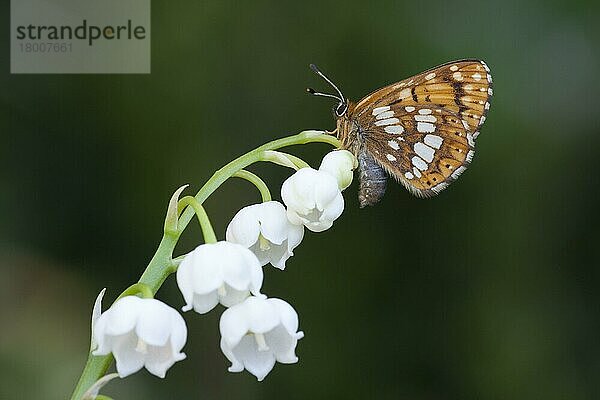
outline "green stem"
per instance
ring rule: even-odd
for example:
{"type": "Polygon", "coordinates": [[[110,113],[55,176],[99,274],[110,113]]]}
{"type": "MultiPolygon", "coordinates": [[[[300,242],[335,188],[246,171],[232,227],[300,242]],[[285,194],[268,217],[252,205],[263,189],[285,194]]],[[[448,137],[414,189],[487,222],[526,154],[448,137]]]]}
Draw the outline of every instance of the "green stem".
{"type": "Polygon", "coordinates": [[[260,161],[266,161],[270,162],[297,170],[303,168],[310,167],[310,165],[300,158],[296,156],[284,152],[268,150],[270,151],[264,151],[260,161]]]}
{"type": "Polygon", "coordinates": [[[216,243],[217,239],[211,224],[208,216],[204,208],[194,197],[190,196],[184,196],[179,202],[179,206],[182,209],[189,205],[194,210],[196,214],[203,233],[205,243],[216,243]]]}
{"type": "Polygon", "coordinates": [[[90,386],[91,387],[99,379],[104,375],[112,363],[114,358],[112,354],[104,356],[95,356],[89,353],[88,358],[81,376],[70,400],[80,400],[90,386]]]}
{"type": "Polygon", "coordinates": [[[310,168],[310,165],[306,162],[300,158],[291,154],[286,153],[282,153],[284,154],[296,165],[297,169],[306,168],[310,168]]]}
{"type": "Polygon", "coordinates": [[[259,190],[263,202],[271,201],[272,197],[268,187],[265,183],[260,177],[253,173],[242,169],[231,176],[239,178],[249,181],[259,190]]]}
{"type": "Polygon", "coordinates": [[[297,170],[305,167],[309,167],[308,164],[298,157],[279,151],[268,150],[261,153],[260,161],[270,162],[279,165],[297,170]]]}
{"type": "MultiPolygon", "coordinates": [[[[333,136],[325,133],[322,131],[308,130],[298,134],[275,140],[267,143],[241,156],[232,161],[214,173],[212,177],[205,183],[195,197],[201,204],[224,182],[236,172],[260,160],[261,153],[268,150],[274,150],[285,147],[295,145],[301,145],[309,143],[327,143],[332,145],[337,148],[341,148],[341,142],[333,136]]],[[[180,233],[187,226],[194,214],[193,210],[186,209],[180,218],[180,233]]]]}
{"type": "Polygon", "coordinates": [[[181,255],[173,259],[172,260],[172,264],[176,267],[180,266],[179,265],[187,255],[188,253],[181,255]]]}
{"type": "MultiPolygon", "coordinates": [[[[289,146],[320,142],[330,144],[337,148],[341,148],[341,143],[333,136],[320,131],[308,130],[298,134],[271,141],[235,159],[214,173],[210,179],[204,184],[194,198],[200,205],[223,183],[237,172],[260,160],[264,152],[289,146]]],[[[139,279],[138,283],[146,285],[152,293],[156,293],[166,279],[174,270],[172,256],[174,248],[181,234],[194,216],[195,212],[192,207],[186,207],[179,219],[177,226],[177,231],[164,234],[154,255],[139,279]]],[[[90,353],[83,371],[71,397],[71,400],[79,400],[89,387],[105,374],[113,360],[112,354],[104,356],[94,356],[90,353]]]]}
{"type": "Polygon", "coordinates": [[[147,285],[138,282],[132,285],[123,291],[118,297],[115,301],[127,296],[141,294],[143,298],[153,298],[154,293],[152,291],[147,285]]]}

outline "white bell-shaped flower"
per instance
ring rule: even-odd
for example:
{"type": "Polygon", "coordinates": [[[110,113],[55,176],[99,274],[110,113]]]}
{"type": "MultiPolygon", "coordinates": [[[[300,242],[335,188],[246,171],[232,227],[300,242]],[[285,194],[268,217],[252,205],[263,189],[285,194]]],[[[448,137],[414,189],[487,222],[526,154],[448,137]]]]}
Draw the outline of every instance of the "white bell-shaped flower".
{"type": "Polygon", "coordinates": [[[227,227],[226,234],[227,241],[240,244],[248,248],[255,254],[262,265],[269,263],[281,270],[285,269],[285,263],[293,254],[293,250],[301,243],[304,233],[303,225],[294,225],[288,219],[285,208],[281,203],[274,201],[243,207],[234,217],[227,227]]]}
{"type": "Polygon", "coordinates": [[[307,167],[297,171],[283,183],[281,191],[282,198],[287,207],[287,214],[289,219],[293,224],[302,225],[314,232],[320,232],[328,229],[333,225],[333,221],[342,214],[344,207],[344,201],[336,179],[333,175],[326,172],[317,170],[307,167]]]}
{"type": "Polygon", "coordinates": [[[228,371],[233,372],[240,372],[246,369],[261,381],[272,370],[276,361],[287,364],[296,363],[298,359],[295,353],[297,341],[304,336],[303,332],[298,331],[298,315],[291,305],[282,300],[274,298],[267,299],[263,298],[249,297],[243,302],[228,309],[222,314],[220,322],[221,342],[221,348],[224,354],[232,364],[228,371]]]}
{"type": "Polygon", "coordinates": [[[215,243],[201,245],[185,256],[177,271],[177,283],[186,303],[182,311],[188,311],[192,309],[201,314],[207,313],[220,303],[227,308],[242,301],[251,294],[261,297],[260,290],[263,279],[263,272],[260,262],[252,252],[242,245],[223,241],[215,243]]]}
{"type": "Polygon", "coordinates": [[[337,180],[340,190],[344,190],[352,184],[353,176],[353,170],[358,167],[358,162],[355,156],[347,150],[335,150],[326,154],[321,163],[319,170],[329,173],[334,176],[337,180]]]}
{"type": "Polygon", "coordinates": [[[175,309],[156,299],[141,298],[134,296],[127,296],[118,300],[107,310],[98,317],[94,324],[94,339],[98,346],[93,355],[106,355],[110,353],[114,355],[118,374],[122,378],[136,372],[144,367],[151,373],[164,379],[167,370],[176,362],[182,360],[186,357],[181,351],[187,339],[187,330],[184,319],[175,309]]]}

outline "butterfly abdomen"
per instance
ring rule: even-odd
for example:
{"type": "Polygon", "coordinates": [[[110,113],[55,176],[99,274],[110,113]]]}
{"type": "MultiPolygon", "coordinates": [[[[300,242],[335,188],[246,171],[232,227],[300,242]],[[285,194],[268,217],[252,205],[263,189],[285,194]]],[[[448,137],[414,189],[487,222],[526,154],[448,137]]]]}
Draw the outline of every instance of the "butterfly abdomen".
{"type": "Polygon", "coordinates": [[[364,149],[359,152],[357,156],[359,164],[359,181],[360,183],[358,196],[360,207],[362,208],[368,205],[370,206],[376,204],[383,196],[386,190],[387,178],[386,173],[364,149]]]}

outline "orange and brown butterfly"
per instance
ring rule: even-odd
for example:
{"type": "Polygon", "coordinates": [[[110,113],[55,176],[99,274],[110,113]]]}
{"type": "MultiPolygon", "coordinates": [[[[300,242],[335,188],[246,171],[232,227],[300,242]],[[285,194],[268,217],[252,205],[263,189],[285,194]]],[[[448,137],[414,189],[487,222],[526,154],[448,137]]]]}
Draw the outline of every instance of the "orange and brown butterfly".
{"type": "Polygon", "coordinates": [[[321,93],[309,88],[308,93],[336,99],[338,103],[334,108],[334,114],[337,120],[337,128],[332,133],[358,158],[360,175],[359,200],[361,207],[377,203],[384,194],[388,174],[404,185],[411,193],[419,197],[431,197],[437,195],[462,174],[471,162],[474,154],[475,141],[486,118],[493,92],[490,71],[484,61],[473,59],[466,59],[447,63],[372,92],[356,104],[346,99],[336,85],[311,63],[311,69],[323,78],[335,89],[336,94],[321,93]]]}

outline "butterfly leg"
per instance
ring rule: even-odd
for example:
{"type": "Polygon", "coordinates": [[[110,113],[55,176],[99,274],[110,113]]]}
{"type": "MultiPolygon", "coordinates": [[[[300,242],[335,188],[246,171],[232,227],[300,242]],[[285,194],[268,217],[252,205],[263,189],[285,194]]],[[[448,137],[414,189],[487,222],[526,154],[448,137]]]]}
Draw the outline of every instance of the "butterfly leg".
{"type": "Polygon", "coordinates": [[[362,208],[368,205],[370,206],[376,204],[383,196],[386,189],[387,177],[386,173],[365,150],[361,150],[358,155],[359,167],[359,191],[358,195],[360,207],[362,208]]]}

